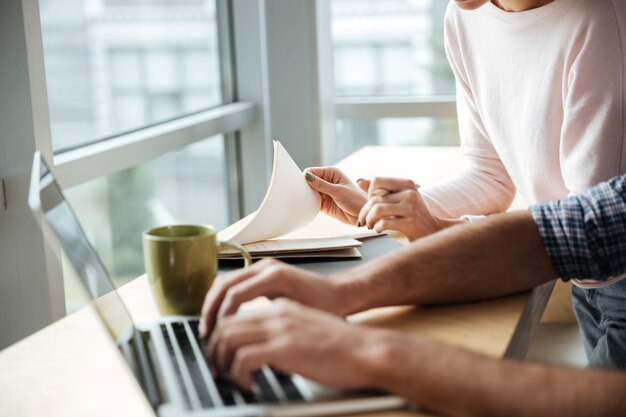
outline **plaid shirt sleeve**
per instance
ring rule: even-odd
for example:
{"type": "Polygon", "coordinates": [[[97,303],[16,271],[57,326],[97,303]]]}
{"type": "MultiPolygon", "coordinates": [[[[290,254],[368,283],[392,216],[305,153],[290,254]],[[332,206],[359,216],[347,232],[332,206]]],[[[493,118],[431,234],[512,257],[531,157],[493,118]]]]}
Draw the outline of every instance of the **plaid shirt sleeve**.
{"type": "Polygon", "coordinates": [[[626,273],[626,175],[599,184],[579,195],[572,196],[566,199],[534,205],[529,208],[537,226],[555,270],[563,280],[577,279],[602,281],[626,273]]]}

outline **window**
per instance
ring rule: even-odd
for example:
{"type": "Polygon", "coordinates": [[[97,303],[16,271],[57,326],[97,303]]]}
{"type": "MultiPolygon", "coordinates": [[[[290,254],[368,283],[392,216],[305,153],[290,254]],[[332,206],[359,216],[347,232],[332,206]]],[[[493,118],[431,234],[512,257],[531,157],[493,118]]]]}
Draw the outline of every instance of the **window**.
{"type": "Polygon", "coordinates": [[[121,133],[212,107],[222,103],[217,13],[216,0],[177,1],[173,2],[150,0],[70,0],[66,1],[40,0],[40,9],[53,147],[56,152],[70,149],[121,133]]]}
{"type": "Polygon", "coordinates": [[[337,98],[337,121],[335,142],[329,145],[333,163],[364,145],[458,145],[458,135],[454,106],[455,83],[445,55],[443,43],[443,21],[447,2],[436,0],[331,0],[333,46],[334,50],[335,94],[337,98]]]}
{"type": "Polygon", "coordinates": [[[214,54],[208,49],[179,48],[111,49],[108,59],[111,65],[110,124],[114,131],[130,130],[137,126],[151,124],[168,119],[180,114],[190,113],[212,105],[219,104],[219,85],[207,74],[217,74],[219,70],[215,61],[210,59],[214,54]]]}
{"type": "MultiPolygon", "coordinates": [[[[229,104],[234,94],[228,80],[234,68],[229,53],[229,2],[221,0],[189,0],[172,2],[159,0],[70,0],[63,2],[40,0],[40,13],[51,132],[51,143],[57,170],[69,172],[66,193],[92,243],[118,286],[144,273],[141,233],[146,229],[157,225],[186,222],[211,224],[220,230],[239,215],[237,182],[231,180],[238,172],[234,131],[250,123],[250,113],[238,103],[229,104]],[[90,160],[95,157],[94,162],[75,167],[72,163],[90,160]],[[113,169],[108,166],[112,161],[117,164],[113,169]]],[[[71,311],[81,305],[80,294],[70,272],[64,267],[66,310],[71,311]]]]}
{"type": "Polygon", "coordinates": [[[373,41],[369,44],[338,44],[335,49],[336,69],[336,94],[340,96],[361,95],[380,95],[391,94],[396,95],[409,94],[413,87],[413,75],[410,70],[410,66],[405,64],[411,60],[411,45],[407,43],[381,43],[373,41]]]}

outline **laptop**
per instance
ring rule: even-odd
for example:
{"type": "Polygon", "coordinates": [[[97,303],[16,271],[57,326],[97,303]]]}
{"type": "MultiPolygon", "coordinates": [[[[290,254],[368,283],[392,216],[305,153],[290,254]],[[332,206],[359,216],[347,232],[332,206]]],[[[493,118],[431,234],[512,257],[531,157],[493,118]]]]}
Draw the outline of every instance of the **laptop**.
{"type": "Polygon", "coordinates": [[[199,339],[197,331],[198,317],[168,316],[149,323],[135,323],[117,292],[104,265],[88,240],[77,218],[49,168],[39,153],[35,151],[29,193],[29,204],[47,239],[62,248],[91,299],[94,307],[136,378],[152,407],[159,416],[251,417],[256,416],[315,416],[365,412],[406,407],[406,400],[377,390],[343,391],[319,384],[296,374],[287,374],[264,365],[255,372],[253,388],[249,392],[241,390],[226,377],[216,374],[212,365],[203,354],[203,340],[199,339]]]}

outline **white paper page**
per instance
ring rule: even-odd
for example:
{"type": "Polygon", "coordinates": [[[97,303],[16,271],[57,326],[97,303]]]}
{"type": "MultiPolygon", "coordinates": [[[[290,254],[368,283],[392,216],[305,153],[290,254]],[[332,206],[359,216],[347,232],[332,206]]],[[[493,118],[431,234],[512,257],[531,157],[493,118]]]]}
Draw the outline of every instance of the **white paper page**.
{"type": "Polygon", "coordinates": [[[255,242],[273,238],[283,235],[306,225],[317,215],[321,206],[321,198],[319,194],[308,186],[302,172],[284,148],[278,141],[274,141],[274,157],[272,177],[267,192],[261,205],[257,211],[218,233],[219,240],[228,240],[241,244],[255,242]]]}
{"type": "Polygon", "coordinates": [[[280,237],[283,239],[319,238],[338,237],[350,237],[356,239],[371,237],[381,235],[373,230],[366,227],[357,227],[354,225],[347,224],[329,216],[320,211],[316,217],[307,225],[280,237]]]}

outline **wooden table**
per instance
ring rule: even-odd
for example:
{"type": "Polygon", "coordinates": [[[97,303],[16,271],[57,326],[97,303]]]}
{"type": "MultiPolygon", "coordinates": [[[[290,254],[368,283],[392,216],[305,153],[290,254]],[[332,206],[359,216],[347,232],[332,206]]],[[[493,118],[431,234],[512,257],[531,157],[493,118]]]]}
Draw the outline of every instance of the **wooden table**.
{"type": "MultiPolygon", "coordinates": [[[[140,417],[155,416],[141,390],[92,308],[85,308],[57,322],[0,352],[0,416],[127,416],[140,417]]],[[[428,308],[418,308],[410,306],[382,308],[353,315],[350,320],[363,325],[380,326],[436,339],[496,357],[511,356],[523,357],[525,339],[539,320],[550,290],[542,290],[488,301],[428,308]]],[[[409,177],[425,185],[443,179],[460,164],[461,159],[457,148],[397,148],[365,147],[338,164],[351,178],[369,178],[375,175],[409,177]]],[[[135,320],[142,321],[156,317],[157,313],[145,277],[140,277],[122,288],[120,292],[135,320]]],[[[427,414],[399,410],[372,414],[378,416],[411,416],[427,414]]]]}

